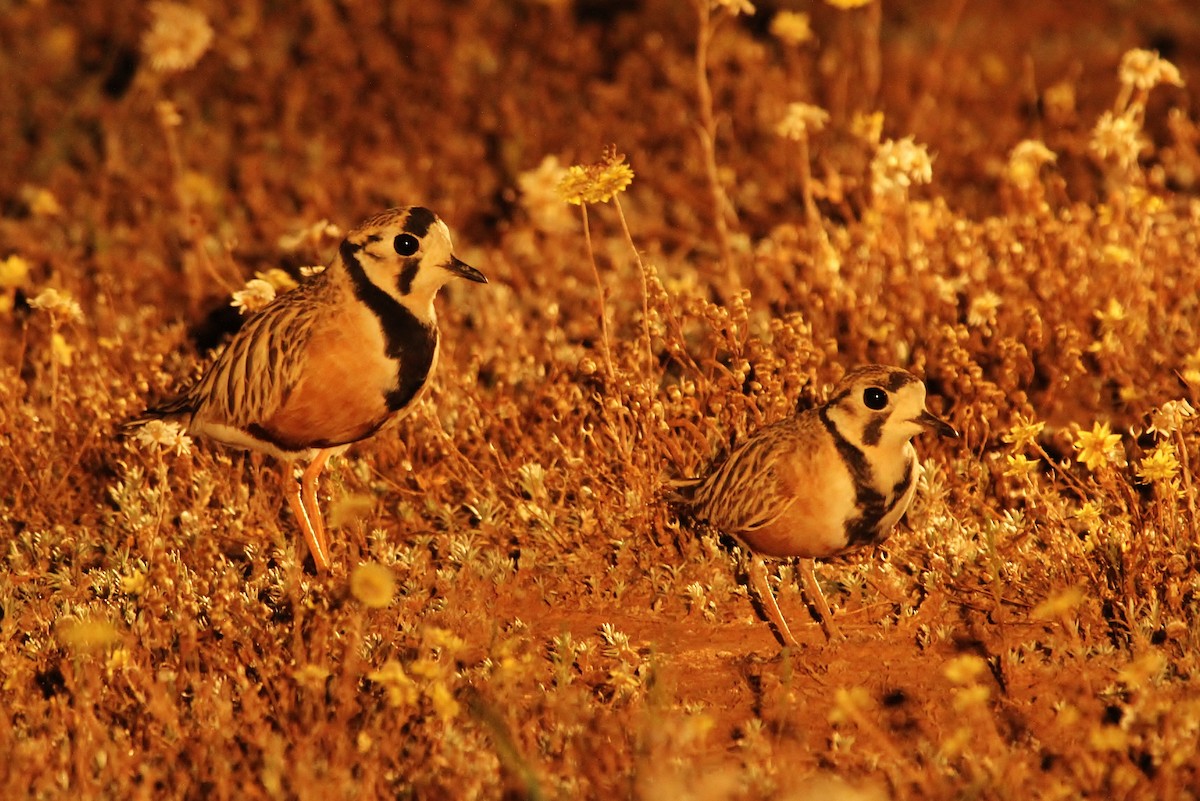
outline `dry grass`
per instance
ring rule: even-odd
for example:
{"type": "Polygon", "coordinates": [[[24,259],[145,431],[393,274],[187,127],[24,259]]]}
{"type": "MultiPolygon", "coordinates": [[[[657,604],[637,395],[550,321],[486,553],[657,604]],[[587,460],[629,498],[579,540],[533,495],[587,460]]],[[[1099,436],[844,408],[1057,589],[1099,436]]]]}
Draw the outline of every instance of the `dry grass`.
{"type": "MultiPolygon", "coordinates": [[[[386,14],[371,4],[196,4],[204,16],[167,14],[188,36],[142,39],[162,5],[131,13],[50,1],[9,4],[0,21],[0,415],[0,795],[6,798],[1022,798],[1193,798],[1200,783],[1200,547],[1195,523],[1198,419],[1178,413],[1200,385],[1196,112],[1200,22],[1184,3],[1019,3],[1000,12],[948,0],[845,11],[809,3],[814,40],[794,45],[768,32],[772,6],[748,16],[686,2],[399,4],[386,14]],[[229,296],[257,273],[318,263],[332,252],[319,220],[346,227],[388,205],[421,202],[438,210],[456,232],[459,253],[493,280],[489,287],[449,287],[439,302],[445,349],[432,392],[402,427],[336,461],[323,488],[334,531],[334,575],[313,577],[271,463],[196,442],[188,452],[117,436],[118,424],[187,381],[236,319],[229,296]],[[697,471],[749,431],[817,398],[845,369],[868,360],[907,366],[928,378],[934,405],[965,432],[960,442],[918,441],[929,471],[909,523],[880,552],[857,554],[818,569],[848,641],[826,646],[814,625],[797,625],[804,649],[782,652],[754,609],[723,543],[690,532],[663,500],[663,480],[697,471]],[[589,231],[556,190],[565,165],[592,162],[614,141],[636,174],[627,191],[584,207],[589,231]],[[1139,87],[1118,69],[1127,50],[1158,46],[1188,84],[1139,87]],[[775,129],[797,100],[828,110],[829,120],[789,139],[775,129]],[[920,147],[936,155],[926,184],[920,147]]],[[[806,620],[792,568],[779,566],[780,600],[795,624],[806,620]]]]}

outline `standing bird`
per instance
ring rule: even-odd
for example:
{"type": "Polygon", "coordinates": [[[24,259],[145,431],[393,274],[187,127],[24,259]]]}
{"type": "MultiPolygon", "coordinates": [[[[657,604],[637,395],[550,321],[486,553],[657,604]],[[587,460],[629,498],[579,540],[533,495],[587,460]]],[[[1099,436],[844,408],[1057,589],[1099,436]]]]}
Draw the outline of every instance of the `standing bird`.
{"type": "Polygon", "coordinates": [[[421,207],[401,207],[379,213],[348,233],[331,265],[295,289],[280,296],[248,320],[197,383],[179,397],[148,411],[127,425],[136,426],[156,419],[179,421],[189,434],[203,435],[229,446],[265,452],[285,461],[285,475],[291,476],[290,461],[300,458],[309,461],[297,486],[287,497],[319,570],[329,570],[329,546],[316,495],[318,477],[331,456],[399,421],[415,405],[438,359],[439,335],[433,301],[439,289],[454,276],[485,284],[485,275],[454,257],[449,229],[432,211],[421,207]]]}
{"type": "Polygon", "coordinates": [[[749,575],[767,613],[787,644],[797,645],[766,581],[766,569],[761,557],[801,557],[801,574],[811,599],[817,607],[827,639],[838,633],[812,570],[811,558],[824,558],[884,541],[912,502],[921,468],[910,439],[926,428],[945,436],[958,437],[957,430],[925,409],[926,389],[921,381],[902,369],[873,365],[851,370],[836,386],[828,402],[765,427],[734,450],[725,461],[703,478],[686,483],[693,489],[689,507],[693,518],[731,536],[752,552],[749,575]]]}

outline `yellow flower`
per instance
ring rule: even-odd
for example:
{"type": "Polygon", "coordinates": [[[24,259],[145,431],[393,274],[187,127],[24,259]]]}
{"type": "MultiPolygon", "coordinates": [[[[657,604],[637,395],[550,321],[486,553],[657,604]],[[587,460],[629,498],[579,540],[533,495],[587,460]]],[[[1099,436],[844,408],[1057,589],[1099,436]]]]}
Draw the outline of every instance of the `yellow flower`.
{"type": "Polygon", "coordinates": [[[1044,428],[1045,423],[1027,419],[1022,416],[1018,415],[1012,427],[1002,435],[1002,440],[1007,443],[1012,444],[1015,451],[1019,451],[1030,445],[1035,443],[1044,428]]]}
{"type": "Polygon", "coordinates": [[[395,580],[393,572],[386,566],[376,563],[364,563],[355,568],[350,577],[350,589],[355,598],[369,608],[382,608],[390,605],[395,593],[395,580]]]}
{"type": "Polygon", "coordinates": [[[1182,369],[1180,372],[1181,378],[1190,386],[1200,386],[1200,349],[1197,350],[1185,357],[1182,369]]]}
{"type": "Polygon", "coordinates": [[[567,202],[575,205],[607,202],[627,188],[633,180],[634,174],[630,166],[625,163],[624,156],[615,152],[615,148],[609,148],[600,162],[588,165],[574,165],[568,168],[558,186],[559,193],[567,202]]]}
{"type": "Polygon", "coordinates": [[[828,714],[830,722],[836,724],[852,722],[870,706],[871,702],[870,694],[865,687],[857,686],[849,688],[840,687],[835,690],[833,707],[828,714]]]}
{"type": "Polygon", "coordinates": [[[780,11],[773,17],[769,27],[770,33],[778,38],[786,44],[797,46],[813,39],[809,15],[805,13],[786,11],[780,11]]]}
{"type": "Polygon", "coordinates": [[[1094,472],[1119,460],[1116,450],[1120,443],[1121,438],[1119,434],[1113,434],[1108,423],[1094,423],[1092,431],[1080,431],[1077,436],[1072,446],[1078,451],[1077,461],[1084,463],[1089,471],[1094,472]]]}
{"type": "Polygon", "coordinates": [[[394,707],[405,707],[414,705],[419,698],[419,692],[417,686],[408,676],[399,662],[393,659],[388,659],[380,669],[369,674],[367,678],[371,681],[382,686],[386,691],[389,704],[394,707]]]}
{"type": "Polygon", "coordinates": [[[880,110],[871,113],[857,112],[850,122],[850,130],[853,135],[873,146],[877,146],[881,140],[884,121],[884,114],[880,110]]]}
{"type": "Polygon", "coordinates": [[[943,667],[943,675],[954,684],[962,686],[972,684],[988,670],[986,660],[974,654],[963,654],[947,661],[943,667]]]}
{"type": "Polygon", "coordinates": [[[986,686],[979,683],[954,690],[952,703],[955,710],[961,712],[985,704],[990,696],[990,689],[986,686]]]}
{"type": "Polygon", "coordinates": [[[303,686],[311,690],[323,691],[325,687],[326,681],[330,675],[330,670],[324,667],[313,664],[306,664],[293,671],[293,677],[299,685],[303,686]]]}
{"type": "Polygon", "coordinates": [[[1125,320],[1128,316],[1127,312],[1121,303],[1115,298],[1110,298],[1105,309],[1093,312],[1094,316],[1098,319],[1103,327],[1111,327],[1116,323],[1125,320]]]}
{"type": "Polygon", "coordinates": [[[1138,473],[1139,478],[1145,483],[1171,483],[1179,476],[1180,463],[1177,457],[1175,446],[1169,441],[1164,441],[1156,446],[1151,452],[1149,456],[1142,460],[1138,473]]]}
{"type": "Polygon", "coordinates": [[[63,210],[54,194],[47,189],[31,186],[24,186],[21,191],[22,198],[28,206],[32,215],[39,217],[51,217],[61,215],[63,210]]]}
{"type": "Polygon", "coordinates": [[[56,630],[57,637],[61,643],[77,651],[86,652],[102,650],[114,645],[120,638],[120,633],[114,624],[105,619],[73,619],[62,621],[56,630]]]}
{"type": "Polygon", "coordinates": [[[1118,680],[1125,684],[1132,689],[1139,688],[1161,676],[1167,665],[1166,657],[1155,651],[1150,651],[1132,662],[1118,672],[1118,680]]]}
{"type": "Polygon", "coordinates": [[[276,292],[285,292],[295,288],[298,284],[292,276],[284,270],[279,268],[271,268],[265,271],[260,271],[255,273],[256,278],[267,282],[274,288],[276,292]]]}
{"type": "Polygon", "coordinates": [[[1104,726],[1093,729],[1089,734],[1089,743],[1093,749],[1098,751],[1125,752],[1129,746],[1129,735],[1122,729],[1116,726],[1104,726]]]}
{"type": "Polygon", "coordinates": [[[68,342],[60,332],[56,331],[51,334],[51,352],[55,362],[63,367],[69,367],[72,365],[76,348],[68,342]]]}
{"type": "Polygon", "coordinates": [[[846,10],[862,7],[864,7],[874,0],[826,0],[827,4],[839,9],[846,10]]]}
{"type": "Polygon", "coordinates": [[[29,263],[23,258],[14,254],[0,262],[0,289],[14,289],[19,287],[25,282],[29,273],[29,263]]]}
{"type": "Polygon", "coordinates": [[[1084,593],[1081,587],[1073,586],[1062,592],[1048,598],[1036,606],[1031,613],[1031,617],[1035,620],[1046,620],[1055,619],[1076,609],[1084,600],[1084,593]]]}
{"type": "Polygon", "coordinates": [[[428,698],[432,703],[435,713],[445,721],[456,717],[461,709],[460,705],[447,685],[443,682],[436,682],[427,690],[428,698]]]}
{"type": "Polygon", "coordinates": [[[1100,521],[1102,514],[1102,510],[1099,504],[1093,501],[1087,501],[1081,505],[1079,509],[1073,512],[1072,517],[1088,528],[1093,528],[1100,521]]]}
{"type": "Polygon", "coordinates": [[[449,630],[434,626],[425,626],[422,631],[422,636],[425,643],[429,648],[443,651],[447,657],[452,658],[460,652],[466,645],[465,641],[449,630]]]}
{"type": "Polygon", "coordinates": [[[106,662],[105,671],[108,678],[111,681],[117,672],[124,672],[133,666],[133,661],[130,651],[124,647],[116,647],[109,652],[106,662]]]}
{"type": "Polygon", "coordinates": [[[1029,459],[1024,454],[1006,455],[1006,466],[1003,475],[1014,478],[1023,478],[1032,474],[1038,467],[1038,461],[1029,459]]]}
{"type": "Polygon", "coordinates": [[[129,595],[134,596],[141,594],[144,590],[147,582],[147,577],[146,573],[139,570],[134,570],[133,572],[120,578],[119,585],[122,592],[129,595]]]}

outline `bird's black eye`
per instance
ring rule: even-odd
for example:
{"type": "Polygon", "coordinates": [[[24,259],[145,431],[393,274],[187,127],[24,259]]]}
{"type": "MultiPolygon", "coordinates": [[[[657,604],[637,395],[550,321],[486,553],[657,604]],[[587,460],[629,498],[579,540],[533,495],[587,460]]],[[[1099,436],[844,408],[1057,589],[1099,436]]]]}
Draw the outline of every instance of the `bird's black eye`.
{"type": "Polygon", "coordinates": [[[866,389],[863,394],[863,402],[869,409],[876,410],[882,410],[888,405],[888,396],[885,390],[874,386],[866,389]]]}
{"type": "Polygon", "coordinates": [[[419,250],[420,242],[416,237],[411,234],[406,233],[395,236],[394,243],[394,248],[397,253],[402,256],[412,256],[419,250]]]}

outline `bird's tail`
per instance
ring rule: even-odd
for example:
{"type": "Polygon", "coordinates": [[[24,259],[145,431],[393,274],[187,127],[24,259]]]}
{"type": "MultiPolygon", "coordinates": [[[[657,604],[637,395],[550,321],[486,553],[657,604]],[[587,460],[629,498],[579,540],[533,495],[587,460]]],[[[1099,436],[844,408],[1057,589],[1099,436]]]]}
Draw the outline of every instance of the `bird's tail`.
{"type": "Polygon", "coordinates": [[[189,396],[183,395],[156,406],[148,408],[141,414],[121,424],[121,430],[127,432],[141,427],[154,420],[171,421],[183,421],[189,419],[195,411],[195,405],[189,396]]]}

